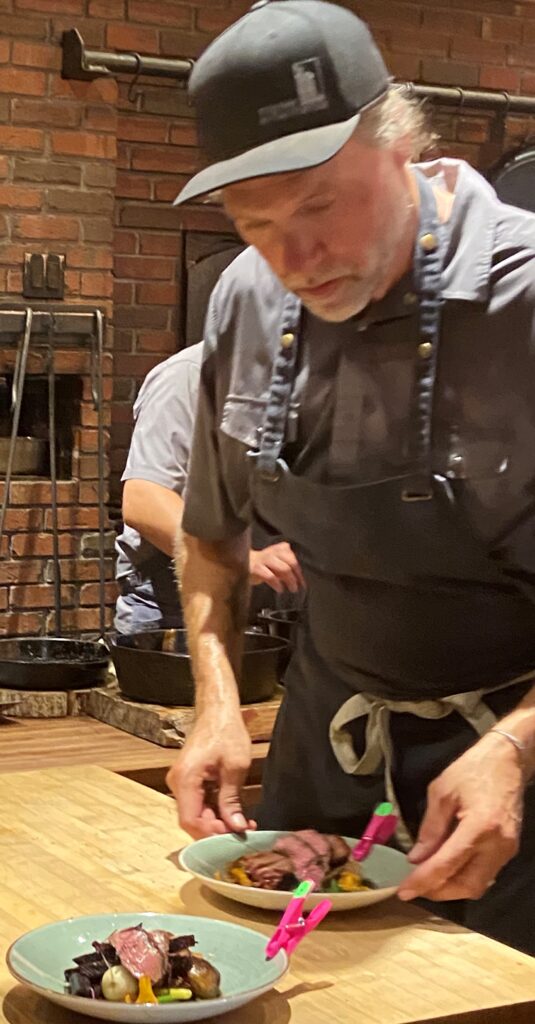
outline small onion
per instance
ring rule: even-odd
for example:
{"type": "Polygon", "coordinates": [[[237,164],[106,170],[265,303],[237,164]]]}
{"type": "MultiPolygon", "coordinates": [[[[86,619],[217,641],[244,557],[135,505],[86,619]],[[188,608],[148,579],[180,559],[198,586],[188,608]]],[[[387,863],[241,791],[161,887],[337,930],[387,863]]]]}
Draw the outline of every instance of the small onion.
{"type": "Polygon", "coordinates": [[[128,970],[123,965],[114,965],[107,969],[102,977],[101,986],[104,999],[111,1001],[123,1002],[128,994],[133,1000],[138,994],[138,982],[128,970]]]}

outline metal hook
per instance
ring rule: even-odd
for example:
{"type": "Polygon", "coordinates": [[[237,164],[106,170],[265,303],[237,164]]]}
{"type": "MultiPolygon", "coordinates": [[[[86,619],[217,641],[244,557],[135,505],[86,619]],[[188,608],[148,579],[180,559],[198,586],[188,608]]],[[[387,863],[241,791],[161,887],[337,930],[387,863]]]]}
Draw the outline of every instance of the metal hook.
{"type": "Polygon", "coordinates": [[[459,94],[459,111],[463,110],[464,104],[466,99],[464,90],[460,87],[456,87],[459,94]]]}
{"type": "Polygon", "coordinates": [[[503,114],[504,117],[507,117],[510,107],[512,100],[511,96],[507,90],[502,90],[502,94],[504,95],[506,101],[506,105],[503,114]]]}
{"type": "Polygon", "coordinates": [[[132,54],[136,62],[136,68],[134,72],[134,75],[129,87],[127,97],[131,103],[136,103],[140,93],[136,91],[136,86],[141,73],[143,64],[141,55],[136,52],[132,54]]]}

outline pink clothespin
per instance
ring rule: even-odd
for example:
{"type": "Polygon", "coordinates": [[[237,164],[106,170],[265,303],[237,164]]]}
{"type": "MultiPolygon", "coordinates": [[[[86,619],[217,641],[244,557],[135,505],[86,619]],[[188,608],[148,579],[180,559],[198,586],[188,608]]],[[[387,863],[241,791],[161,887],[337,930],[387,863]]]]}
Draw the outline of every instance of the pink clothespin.
{"type": "Polygon", "coordinates": [[[353,849],[352,854],[353,858],[359,862],[363,861],[369,854],[374,845],[384,845],[394,833],[397,826],[398,817],[393,813],[393,808],[390,803],[384,802],[377,807],[360,840],[353,849]]]}
{"type": "Polygon", "coordinates": [[[296,889],[288,905],[274,934],[266,946],[266,960],[272,959],[283,948],[289,956],[303,938],[319,924],[332,907],[332,901],[328,899],[323,900],[304,918],[302,914],[302,908],[306,898],[314,888],[314,882],[305,879],[296,889]]]}

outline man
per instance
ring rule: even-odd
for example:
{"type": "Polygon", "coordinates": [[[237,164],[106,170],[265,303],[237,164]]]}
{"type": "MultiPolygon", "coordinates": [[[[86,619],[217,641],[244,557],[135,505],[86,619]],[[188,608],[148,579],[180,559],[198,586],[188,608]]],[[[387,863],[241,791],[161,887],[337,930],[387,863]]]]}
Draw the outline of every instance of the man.
{"type": "Polygon", "coordinates": [[[246,828],[239,796],[251,749],[238,713],[234,673],[246,599],[248,524],[253,513],[289,538],[307,582],[307,606],[268,760],[258,824],[272,828],[315,828],[358,836],[377,800],[395,798],[401,815],[398,837],[416,867],[400,889],[401,898],[427,897],[467,925],[535,953],[529,906],[535,894],[535,791],[525,787],[535,768],[535,553],[534,549],[535,217],[499,203],[491,188],[468,165],[450,160],[415,167],[409,161],[422,142],[420,116],[391,84],[379,52],[362,21],[340,7],[317,0],[282,0],[258,5],[208,47],[192,74],[191,87],[208,166],[183,189],[179,202],[217,189],[242,238],[251,245],[222,276],[210,304],[184,528],[183,597],[197,684],[197,724],[169,777],[183,826],[196,836],[246,828]],[[208,801],[206,780],[219,789],[217,802],[208,801]]]}
{"type": "MultiPolygon", "coordinates": [[[[186,348],[158,365],[147,376],[140,390],[134,406],[135,427],[124,474],[123,509],[124,528],[116,543],[117,553],[116,574],[120,590],[116,608],[115,629],[121,634],[152,629],[181,628],[183,621],[172,556],[176,534],[181,522],[184,504],[183,493],[186,486],[202,355],[202,343],[186,348]]],[[[250,611],[271,604],[269,593],[296,595],[304,582],[294,553],[285,541],[268,544],[266,535],[257,531],[258,550],[251,550],[249,558],[250,581],[260,592],[250,611]]]]}

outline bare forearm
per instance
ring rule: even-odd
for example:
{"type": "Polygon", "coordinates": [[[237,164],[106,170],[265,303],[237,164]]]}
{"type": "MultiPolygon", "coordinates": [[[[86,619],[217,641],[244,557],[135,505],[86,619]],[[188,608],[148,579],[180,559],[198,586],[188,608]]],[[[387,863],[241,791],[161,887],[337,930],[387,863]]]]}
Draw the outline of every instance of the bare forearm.
{"type": "Polygon", "coordinates": [[[137,530],[144,539],[169,556],[173,557],[176,535],[182,519],[184,504],[182,497],[175,492],[158,484],[138,479],[132,479],[125,482],[123,494],[123,517],[126,524],[137,530]]]}
{"type": "Polygon", "coordinates": [[[249,600],[249,535],[245,533],[229,541],[213,543],[202,541],[188,534],[181,534],[177,539],[176,559],[180,582],[181,599],[188,632],[188,643],[193,665],[196,687],[196,705],[198,713],[203,714],[208,711],[218,714],[239,709],[239,698],[236,681],[241,661],[243,631],[245,627],[249,600]]]}

